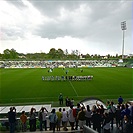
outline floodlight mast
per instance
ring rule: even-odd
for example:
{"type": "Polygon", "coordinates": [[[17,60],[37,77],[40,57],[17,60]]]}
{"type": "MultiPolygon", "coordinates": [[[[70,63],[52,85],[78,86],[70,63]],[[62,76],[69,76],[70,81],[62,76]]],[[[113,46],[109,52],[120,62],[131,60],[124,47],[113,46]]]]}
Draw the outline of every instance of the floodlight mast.
{"type": "Polygon", "coordinates": [[[124,22],[121,22],[121,28],[123,32],[123,39],[122,52],[122,59],[124,59],[124,43],[125,31],[127,29],[126,26],[126,21],[122,21],[124,22]]]}

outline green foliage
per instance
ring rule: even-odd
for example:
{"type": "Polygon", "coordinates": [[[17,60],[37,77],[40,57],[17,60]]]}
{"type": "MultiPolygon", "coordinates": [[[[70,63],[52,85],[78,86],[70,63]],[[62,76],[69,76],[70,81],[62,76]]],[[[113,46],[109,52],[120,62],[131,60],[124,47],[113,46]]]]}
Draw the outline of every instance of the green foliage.
{"type": "Polygon", "coordinates": [[[18,58],[18,54],[15,49],[10,49],[12,50],[7,49],[5,51],[4,49],[3,59],[17,59],[18,58]]]}
{"type": "Polygon", "coordinates": [[[125,98],[130,98],[133,96],[132,89],[132,74],[133,70],[129,68],[83,68],[84,71],[81,74],[80,69],[72,68],[68,68],[69,72],[68,75],[93,75],[94,79],[90,81],[42,81],[42,76],[57,76],[65,75],[65,71],[61,68],[55,68],[52,73],[48,73],[48,69],[0,69],[1,84],[0,95],[0,104],[8,104],[17,103],[21,104],[28,103],[33,103],[40,102],[47,103],[58,102],[58,95],[63,92],[64,99],[67,95],[70,98],[74,98],[74,100],[79,100],[79,101],[87,97],[96,97],[102,99],[111,99],[118,98],[120,94],[121,95],[125,98]]]}
{"type": "MultiPolygon", "coordinates": [[[[103,56],[95,54],[93,55],[89,55],[88,53],[85,55],[81,54],[78,50],[72,50],[70,54],[69,54],[67,49],[64,51],[61,49],[60,48],[56,50],[55,48],[51,48],[49,52],[50,53],[42,53],[44,52],[38,53],[29,53],[25,54],[21,53],[17,53],[15,49],[10,49],[12,50],[6,49],[4,50],[2,55],[1,53],[0,56],[0,60],[17,60],[15,59],[20,60],[76,60],[80,59],[80,55],[82,55],[82,58],[89,59],[100,60],[105,58],[105,56],[108,60],[117,59],[117,60],[122,58],[122,56],[117,54],[114,56],[110,55],[110,54],[103,56]]],[[[129,56],[124,59],[131,59],[129,58],[133,59],[133,57],[130,53],[130,56],[129,56]]]]}

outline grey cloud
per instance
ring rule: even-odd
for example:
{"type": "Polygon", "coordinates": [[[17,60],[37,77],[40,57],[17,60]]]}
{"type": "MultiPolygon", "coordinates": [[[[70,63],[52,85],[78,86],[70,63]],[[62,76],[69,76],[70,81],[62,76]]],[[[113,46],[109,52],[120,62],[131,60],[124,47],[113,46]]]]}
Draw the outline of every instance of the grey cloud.
{"type": "MultiPolygon", "coordinates": [[[[43,7],[43,3],[38,2],[37,8],[44,11],[44,14],[47,15],[53,19],[54,19],[59,22],[55,23],[49,23],[42,25],[36,29],[35,33],[42,36],[42,37],[55,38],[59,36],[74,36],[78,38],[87,37],[87,36],[92,37],[95,35],[99,35],[100,38],[103,33],[103,35],[107,35],[108,32],[111,32],[112,36],[114,35],[118,28],[120,28],[120,23],[124,18],[124,20],[128,20],[131,19],[130,12],[131,9],[130,4],[132,4],[127,2],[126,4],[125,4],[127,8],[123,8],[123,10],[118,10],[122,8],[123,4],[122,4],[119,2],[85,2],[87,1],[83,2],[92,9],[92,13],[90,14],[84,14],[86,18],[86,20],[80,20],[80,22],[79,24],[78,20],[74,20],[78,22],[74,22],[73,19],[74,17],[70,20],[67,19],[64,21],[57,20],[57,16],[61,16],[60,15],[59,11],[62,6],[67,10],[74,11],[74,10],[79,8],[80,4],[82,4],[82,2],[76,3],[64,2],[56,2],[54,3],[48,2],[48,6],[46,3],[43,7]],[[51,15],[49,16],[49,15],[51,11],[52,15],[51,17],[51,15]],[[49,10],[47,9],[50,9],[50,11],[49,10]],[[50,32],[50,36],[49,34],[50,32]]],[[[80,15],[79,18],[81,17],[80,15]]]]}
{"type": "Polygon", "coordinates": [[[12,28],[6,27],[8,28],[4,27],[1,27],[2,39],[3,40],[15,40],[19,38],[24,38],[24,30],[16,27],[10,27],[12,28]]]}
{"type": "MultiPolygon", "coordinates": [[[[31,33],[42,37],[43,38],[56,39],[54,38],[68,36],[89,40],[87,41],[101,42],[105,44],[110,44],[115,45],[120,43],[121,41],[122,33],[120,25],[121,21],[126,20],[127,22],[127,29],[126,36],[132,37],[131,36],[131,29],[132,21],[131,23],[132,17],[131,15],[132,11],[132,6],[131,1],[129,1],[123,2],[119,0],[111,1],[103,1],[98,0],[92,1],[80,1],[52,0],[46,0],[42,1],[34,0],[29,0],[29,1],[35,8],[39,10],[42,15],[47,17],[52,20],[48,22],[44,22],[43,24],[36,27],[35,26],[31,33]],[[85,8],[86,12],[82,14],[77,17],[73,15],[74,16],[69,16],[64,20],[59,19],[61,15],[60,12],[61,8],[63,8],[71,13],[75,11],[80,8],[80,5],[82,5],[85,4],[85,8]],[[89,8],[91,9],[91,13],[89,12],[89,8]]],[[[22,28],[26,30],[19,32],[20,31],[16,31],[11,34],[17,35],[23,37],[23,35],[24,31],[29,30],[26,28],[22,28]]],[[[26,8],[22,3],[20,0],[17,2],[11,2],[20,8],[26,8]]],[[[7,36],[11,36],[8,32],[7,36]]],[[[23,27],[26,25],[24,23],[23,27]]]]}

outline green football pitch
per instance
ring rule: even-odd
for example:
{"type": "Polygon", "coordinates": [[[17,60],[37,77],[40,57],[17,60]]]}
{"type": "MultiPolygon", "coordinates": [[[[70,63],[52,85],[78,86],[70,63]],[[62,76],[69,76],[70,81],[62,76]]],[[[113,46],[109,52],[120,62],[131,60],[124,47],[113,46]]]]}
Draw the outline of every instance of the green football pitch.
{"type": "Polygon", "coordinates": [[[51,103],[58,102],[58,97],[61,92],[65,98],[67,96],[71,99],[72,97],[75,101],[79,101],[84,99],[85,98],[90,97],[94,97],[99,98],[103,100],[112,99],[117,99],[120,95],[125,99],[127,99],[132,100],[133,96],[133,87],[132,78],[133,69],[129,68],[124,68],[118,67],[116,68],[82,68],[83,72],[80,71],[80,68],[67,68],[64,70],[61,68],[54,68],[53,72],[48,72],[48,68],[20,69],[0,69],[0,103],[1,105],[8,104],[18,104],[39,103],[51,103]],[[87,81],[42,81],[42,76],[62,76],[62,75],[66,76],[65,72],[66,70],[67,69],[69,71],[67,75],[75,75],[82,76],[93,75],[93,80],[87,81]]]}

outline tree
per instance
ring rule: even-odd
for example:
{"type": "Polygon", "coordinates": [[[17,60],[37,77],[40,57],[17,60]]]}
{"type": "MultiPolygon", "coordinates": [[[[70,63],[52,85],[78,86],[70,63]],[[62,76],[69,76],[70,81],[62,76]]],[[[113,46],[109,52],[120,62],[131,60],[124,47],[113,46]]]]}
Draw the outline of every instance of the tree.
{"type": "Polygon", "coordinates": [[[49,54],[49,57],[53,59],[56,57],[56,49],[55,48],[51,48],[48,54],[49,54]]]}
{"type": "Polygon", "coordinates": [[[10,50],[8,49],[6,49],[3,51],[4,55],[3,54],[4,59],[10,59],[10,50]]]}
{"type": "Polygon", "coordinates": [[[64,53],[62,49],[59,48],[57,51],[58,57],[60,59],[62,59],[64,57],[64,53]]]}
{"type": "Polygon", "coordinates": [[[12,48],[10,51],[10,58],[14,59],[18,58],[18,54],[15,49],[12,48]]]}
{"type": "Polygon", "coordinates": [[[15,49],[12,48],[11,50],[7,49],[6,49],[2,52],[4,53],[3,56],[4,59],[17,59],[18,58],[18,54],[15,49]]]}

